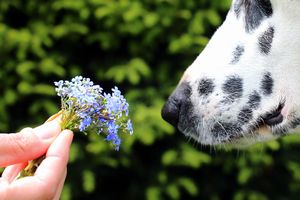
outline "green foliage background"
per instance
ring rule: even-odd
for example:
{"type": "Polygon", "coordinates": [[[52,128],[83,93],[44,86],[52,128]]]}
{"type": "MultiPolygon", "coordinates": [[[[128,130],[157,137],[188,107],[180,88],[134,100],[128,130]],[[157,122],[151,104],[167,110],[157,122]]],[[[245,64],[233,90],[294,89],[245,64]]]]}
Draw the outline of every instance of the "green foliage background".
{"type": "Polygon", "coordinates": [[[61,199],[145,199],[149,200],[164,199],[194,199],[217,200],[229,199],[236,200],[299,199],[300,192],[300,137],[296,135],[253,147],[247,150],[229,151],[200,146],[184,137],[161,119],[160,110],[164,102],[179,81],[184,69],[188,67],[205,46],[213,32],[222,22],[230,6],[231,0],[54,0],[0,0],[0,132],[15,132],[26,126],[36,126],[59,110],[59,99],[55,94],[53,82],[62,79],[69,79],[77,75],[89,77],[107,90],[116,84],[123,91],[131,106],[131,115],[134,125],[134,136],[124,138],[120,153],[113,151],[111,147],[95,134],[87,137],[77,133],[72,146],[67,178],[61,199]]]}

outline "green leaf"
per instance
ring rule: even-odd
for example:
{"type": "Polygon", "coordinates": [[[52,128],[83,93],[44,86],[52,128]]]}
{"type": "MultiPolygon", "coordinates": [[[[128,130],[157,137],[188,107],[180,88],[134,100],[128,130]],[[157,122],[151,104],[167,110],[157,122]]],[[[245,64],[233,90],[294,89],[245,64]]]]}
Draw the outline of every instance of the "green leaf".
{"type": "Polygon", "coordinates": [[[43,84],[38,84],[34,86],[33,85],[31,92],[32,93],[44,95],[54,96],[56,94],[54,89],[53,85],[43,84]]]}
{"type": "Polygon", "coordinates": [[[54,59],[50,58],[45,58],[47,59],[43,59],[39,64],[39,68],[40,72],[44,74],[45,75],[51,75],[53,74],[61,77],[65,75],[65,71],[63,67],[58,64],[57,63],[54,59]]]}
{"type": "Polygon", "coordinates": [[[197,186],[193,180],[189,178],[185,177],[187,178],[181,178],[178,180],[178,184],[182,186],[191,196],[196,196],[198,194],[198,190],[197,186]]]}
{"type": "Polygon", "coordinates": [[[248,180],[252,177],[253,173],[253,170],[250,168],[244,167],[246,168],[242,168],[238,174],[238,182],[241,184],[246,184],[248,180]]]}
{"type": "Polygon", "coordinates": [[[30,94],[32,91],[32,85],[27,82],[23,81],[21,81],[18,85],[17,87],[18,91],[22,94],[30,94]]]}
{"type": "Polygon", "coordinates": [[[7,90],[6,90],[4,94],[4,98],[7,104],[10,105],[14,104],[17,100],[18,97],[16,92],[13,90],[9,89],[7,90]]]}
{"type": "Polygon", "coordinates": [[[146,193],[146,199],[149,200],[156,200],[161,199],[160,196],[161,198],[161,193],[160,188],[156,187],[152,187],[154,186],[147,188],[146,193]]]}
{"type": "Polygon", "coordinates": [[[147,14],[144,16],[144,22],[145,26],[149,28],[153,27],[157,24],[159,20],[159,16],[155,13],[152,12],[147,14]]]}
{"type": "Polygon", "coordinates": [[[178,186],[174,184],[171,184],[167,186],[166,191],[166,192],[171,199],[176,199],[174,200],[179,199],[180,199],[180,194],[178,186]]]}
{"type": "Polygon", "coordinates": [[[205,164],[209,164],[211,161],[211,157],[207,154],[200,151],[196,151],[188,145],[184,144],[185,145],[182,145],[183,152],[182,153],[182,157],[184,164],[188,165],[194,168],[198,168],[202,166],[201,165],[205,164]]]}
{"type": "Polygon", "coordinates": [[[151,72],[148,66],[145,62],[145,61],[139,58],[132,58],[127,64],[121,65],[116,65],[112,67],[106,72],[106,76],[110,79],[112,79],[118,83],[120,83],[126,80],[128,80],[131,84],[136,85],[143,79],[141,78],[149,78],[151,74],[151,72]]]}
{"type": "Polygon", "coordinates": [[[72,198],[72,193],[71,184],[67,183],[66,183],[63,188],[63,189],[60,199],[63,200],[71,200],[72,198]]]}
{"type": "Polygon", "coordinates": [[[162,156],[162,163],[166,166],[173,164],[174,164],[177,159],[178,159],[178,155],[176,151],[174,150],[169,150],[165,152],[164,153],[162,156]]]}
{"type": "Polygon", "coordinates": [[[18,64],[16,68],[16,72],[17,72],[19,76],[24,77],[32,76],[31,75],[31,71],[37,66],[33,63],[35,62],[29,61],[23,61],[25,62],[20,62],[20,64],[18,64]]]}
{"type": "Polygon", "coordinates": [[[90,193],[94,191],[95,189],[95,175],[92,171],[88,170],[84,170],[82,174],[83,184],[84,191],[87,191],[85,192],[90,193]]]}

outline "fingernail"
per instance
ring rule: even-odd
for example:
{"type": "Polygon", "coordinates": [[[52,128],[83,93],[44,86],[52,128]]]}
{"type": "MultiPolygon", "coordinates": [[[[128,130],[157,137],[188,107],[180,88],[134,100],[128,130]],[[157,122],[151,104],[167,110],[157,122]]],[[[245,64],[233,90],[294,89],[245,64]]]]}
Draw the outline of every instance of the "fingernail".
{"type": "Polygon", "coordinates": [[[41,139],[44,140],[48,140],[53,139],[60,133],[61,129],[60,125],[59,124],[55,119],[54,121],[48,122],[42,125],[35,128],[34,129],[35,134],[41,139]]]}

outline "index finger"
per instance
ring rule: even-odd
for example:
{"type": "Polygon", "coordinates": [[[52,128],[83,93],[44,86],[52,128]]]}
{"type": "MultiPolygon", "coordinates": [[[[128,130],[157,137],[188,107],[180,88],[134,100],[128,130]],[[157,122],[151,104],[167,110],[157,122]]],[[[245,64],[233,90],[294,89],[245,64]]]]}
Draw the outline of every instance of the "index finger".
{"type": "Polygon", "coordinates": [[[36,158],[44,154],[47,150],[52,142],[60,132],[62,130],[58,121],[51,121],[33,129],[31,128],[26,128],[20,131],[20,133],[4,134],[0,134],[0,166],[6,166],[18,163],[25,162],[36,158]]]}

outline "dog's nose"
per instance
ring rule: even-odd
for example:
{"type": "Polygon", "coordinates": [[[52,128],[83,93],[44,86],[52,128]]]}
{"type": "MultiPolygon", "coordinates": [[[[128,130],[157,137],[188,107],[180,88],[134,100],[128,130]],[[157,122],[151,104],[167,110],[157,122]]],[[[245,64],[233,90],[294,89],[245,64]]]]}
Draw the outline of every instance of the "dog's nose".
{"type": "Polygon", "coordinates": [[[177,127],[179,119],[179,115],[181,110],[182,105],[189,99],[191,91],[191,89],[188,83],[186,82],[184,82],[179,85],[178,86],[173,93],[168,99],[163,108],[161,114],[162,114],[162,118],[174,126],[177,127]]]}

